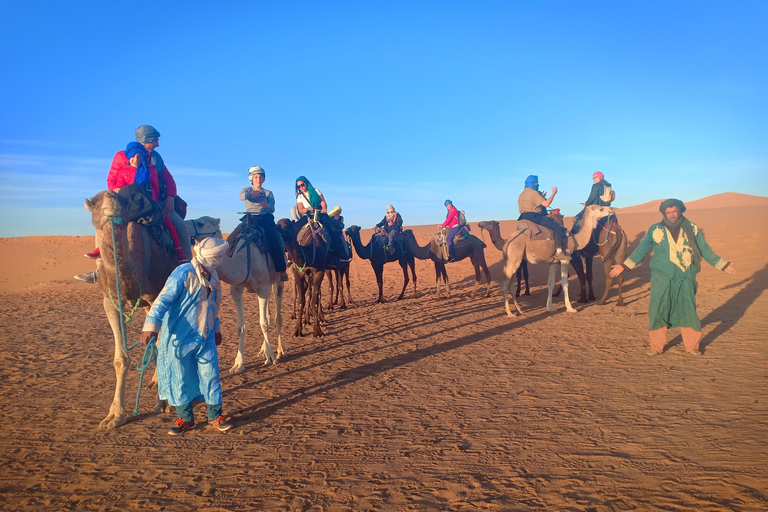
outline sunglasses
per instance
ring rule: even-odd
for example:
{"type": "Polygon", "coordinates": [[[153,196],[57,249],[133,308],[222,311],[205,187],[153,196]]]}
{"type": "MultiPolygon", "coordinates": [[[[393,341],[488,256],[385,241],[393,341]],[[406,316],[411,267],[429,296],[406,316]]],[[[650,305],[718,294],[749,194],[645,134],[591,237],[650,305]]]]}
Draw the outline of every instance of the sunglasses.
{"type": "Polygon", "coordinates": [[[304,183],[297,183],[297,186],[301,188],[304,187],[306,187],[306,184],[304,183]]]}

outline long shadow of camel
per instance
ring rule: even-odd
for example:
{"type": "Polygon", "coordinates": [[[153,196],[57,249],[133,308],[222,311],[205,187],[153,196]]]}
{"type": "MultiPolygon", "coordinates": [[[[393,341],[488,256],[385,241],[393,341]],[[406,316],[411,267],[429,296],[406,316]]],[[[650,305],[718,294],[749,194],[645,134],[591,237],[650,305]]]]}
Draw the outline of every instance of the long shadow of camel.
{"type": "MultiPolygon", "coordinates": [[[[514,321],[445,342],[432,345],[395,356],[389,357],[350,369],[339,372],[325,381],[295,389],[287,393],[232,412],[233,419],[237,425],[241,425],[263,420],[275,412],[316,395],[325,393],[331,390],[353,384],[358,381],[432,356],[446,352],[481,341],[487,337],[499,335],[550,316],[547,311],[537,314],[522,318],[518,318],[514,321]]],[[[498,313],[492,317],[501,317],[505,313],[498,313]]]]}

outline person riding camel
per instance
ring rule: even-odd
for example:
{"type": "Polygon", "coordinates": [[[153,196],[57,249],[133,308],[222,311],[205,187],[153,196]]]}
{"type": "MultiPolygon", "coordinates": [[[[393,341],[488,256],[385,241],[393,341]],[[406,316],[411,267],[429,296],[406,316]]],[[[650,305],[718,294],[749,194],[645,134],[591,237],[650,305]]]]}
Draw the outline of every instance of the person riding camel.
{"type": "Polygon", "coordinates": [[[548,228],[553,231],[554,239],[554,244],[556,248],[556,258],[562,261],[567,261],[568,257],[564,250],[566,248],[567,240],[566,232],[565,228],[546,215],[546,210],[551,204],[558,190],[556,186],[551,187],[552,193],[548,199],[539,190],[538,176],[534,175],[527,176],[524,190],[518,198],[519,213],[520,213],[518,220],[528,220],[534,223],[548,228]]]}
{"type": "Polygon", "coordinates": [[[458,211],[450,199],[446,199],[444,205],[447,211],[446,220],[438,227],[443,228],[448,228],[446,236],[446,243],[449,255],[447,262],[452,262],[455,260],[454,249],[454,238],[455,236],[461,228],[459,220],[459,213],[458,211]]]}
{"type": "Polygon", "coordinates": [[[348,245],[345,241],[341,224],[327,214],[327,204],[323,195],[319,189],[314,188],[307,178],[303,176],[299,176],[295,182],[296,205],[298,212],[301,216],[316,217],[325,228],[329,231],[331,250],[335,252],[339,257],[339,261],[350,261],[352,257],[348,245]]]}
{"type": "Polygon", "coordinates": [[[230,258],[234,253],[237,239],[244,225],[260,226],[266,239],[268,249],[276,272],[280,272],[282,281],[288,281],[288,276],[286,272],[286,263],[284,242],[274,222],[275,201],[273,193],[269,190],[262,187],[265,180],[265,171],[259,166],[251,166],[248,176],[252,186],[243,188],[240,192],[239,199],[245,202],[246,214],[241,220],[242,221],[228,237],[229,247],[227,254],[230,258]]]}
{"type": "MultiPolygon", "coordinates": [[[[574,218],[574,226],[571,232],[576,234],[581,226],[582,220],[586,207],[592,205],[607,206],[611,206],[615,194],[612,190],[611,184],[605,180],[604,173],[597,171],[592,175],[593,183],[589,197],[584,203],[584,207],[574,218]]],[[[607,222],[608,218],[599,219],[599,226],[603,225],[607,222]]],[[[613,214],[610,216],[616,218],[613,214]]]]}
{"type": "MultiPolygon", "coordinates": [[[[157,170],[150,162],[150,156],[144,144],[137,142],[129,142],[124,151],[118,151],[114,156],[107,178],[107,186],[109,190],[116,192],[128,185],[137,184],[141,186],[146,196],[157,203],[160,196],[160,187],[157,170]]],[[[176,228],[171,219],[163,209],[163,224],[170,236],[179,263],[190,261],[182,248],[181,240],[176,228]]],[[[98,268],[83,275],[76,275],[75,279],[92,284],[97,283],[98,273],[98,268]]],[[[100,259],[100,249],[98,245],[92,252],[86,254],[90,259],[100,259]]]]}
{"type": "Polygon", "coordinates": [[[387,211],[385,217],[375,226],[382,229],[387,233],[388,241],[386,248],[391,254],[395,252],[395,249],[393,244],[395,236],[402,231],[403,220],[400,214],[394,210],[393,205],[389,204],[387,207],[387,211]]]}

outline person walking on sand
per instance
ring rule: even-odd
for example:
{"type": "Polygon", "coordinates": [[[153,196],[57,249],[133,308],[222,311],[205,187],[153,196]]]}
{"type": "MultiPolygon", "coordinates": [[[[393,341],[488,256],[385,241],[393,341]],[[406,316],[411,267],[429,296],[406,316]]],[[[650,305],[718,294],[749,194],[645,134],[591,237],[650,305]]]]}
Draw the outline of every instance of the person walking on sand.
{"type": "Polygon", "coordinates": [[[662,221],[651,226],[635,251],[621,264],[613,266],[610,275],[615,278],[624,271],[634,269],[652,249],[651,267],[651,286],[649,310],[649,328],[650,348],[647,354],[653,356],[663,352],[666,344],[666,336],[668,328],[680,327],[686,352],[693,355],[700,355],[701,323],[696,311],[697,274],[700,270],[702,259],[716,268],[730,274],[735,274],[736,270],[732,264],[719,256],[710,248],[698,226],[682,215],[686,210],[684,203],[677,199],[667,199],[660,204],[660,211],[663,216],[662,221]]]}
{"type": "Polygon", "coordinates": [[[222,340],[218,315],[221,302],[221,285],[216,269],[224,259],[228,245],[226,241],[216,238],[206,238],[198,246],[196,255],[192,262],[178,266],[169,276],[163,289],[153,303],[143,327],[141,342],[147,344],[153,337],[157,339],[157,365],[158,397],[176,408],[178,419],[167,434],[180,435],[196,426],[193,413],[193,401],[205,401],[209,423],[221,432],[226,432],[233,426],[222,414],[222,396],[217,348],[222,340]]]}

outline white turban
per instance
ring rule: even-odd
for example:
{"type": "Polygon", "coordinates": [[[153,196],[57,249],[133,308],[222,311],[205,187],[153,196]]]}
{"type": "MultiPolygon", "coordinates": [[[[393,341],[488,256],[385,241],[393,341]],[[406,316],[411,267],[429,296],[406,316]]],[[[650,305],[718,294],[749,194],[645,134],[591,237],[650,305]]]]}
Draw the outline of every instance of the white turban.
{"type": "Polygon", "coordinates": [[[220,238],[208,237],[203,240],[196,248],[196,260],[207,269],[210,270],[216,269],[223,261],[226,255],[226,252],[229,246],[228,242],[220,238]]]}

